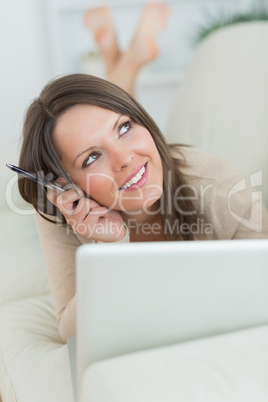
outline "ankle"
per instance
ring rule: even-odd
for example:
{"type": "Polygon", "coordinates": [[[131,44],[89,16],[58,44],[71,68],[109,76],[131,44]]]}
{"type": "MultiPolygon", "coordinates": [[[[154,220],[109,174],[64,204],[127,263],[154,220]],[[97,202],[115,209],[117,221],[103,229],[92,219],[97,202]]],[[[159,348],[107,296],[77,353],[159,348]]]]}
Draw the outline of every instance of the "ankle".
{"type": "Polygon", "coordinates": [[[107,79],[125,90],[129,93],[133,95],[134,93],[134,87],[137,75],[141,67],[137,65],[135,58],[134,60],[132,55],[127,52],[123,52],[120,56],[118,60],[114,66],[110,71],[107,71],[107,79]]]}
{"type": "Polygon", "coordinates": [[[127,68],[133,73],[137,74],[144,63],[142,61],[140,57],[137,57],[137,54],[134,52],[133,51],[131,47],[130,46],[121,56],[121,62],[122,66],[124,64],[126,68],[127,68]]]}

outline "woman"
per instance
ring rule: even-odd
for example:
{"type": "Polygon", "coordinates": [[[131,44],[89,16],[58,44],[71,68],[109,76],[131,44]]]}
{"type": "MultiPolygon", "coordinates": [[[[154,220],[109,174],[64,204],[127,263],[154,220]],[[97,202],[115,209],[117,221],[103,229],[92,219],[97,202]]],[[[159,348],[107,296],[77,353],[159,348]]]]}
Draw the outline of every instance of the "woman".
{"type": "Polygon", "coordinates": [[[38,98],[34,100],[27,113],[24,126],[24,138],[20,159],[20,168],[42,175],[46,180],[55,180],[67,190],[59,194],[50,190],[47,194],[37,184],[26,179],[20,179],[19,187],[22,197],[37,209],[36,220],[54,298],[60,334],[64,340],[75,334],[75,253],[79,245],[92,242],[157,241],[268,238],[268,217],[258,196],[252,201],[250,186],[240,191],[235,191],[236,185],[244,179],[243,175],[232,165],[185,146],[169,145],[150,116],[128,92],[110,82],[89,75],[75,74],[57,79],[48,84],[38,98]],[[254,209],[254,219],[249,219],[254,209]]]}
{"type": "Polygon", "coordinates": [[[37,215],[37,223],[55,302],[60,332],[64,340],[75,333],[75,270],[74,263],[75,251],[80,244],[95,241],[139,241],[268,238],[268,224],[267,213],[263,210],[263,224],[261,232],[246,226],[247,220],[253,208],[257,217],[261,217],[262,201],[256,197],[252,206],[250,188],[235,193],[230,197],[233,187],[245,178],[231,165],[187,147],[169,146],[153,121],[140,105],[125,91],[111,83],[92,76],[78,74],[60,78],[49,84],[29,108],[24,125],[24,140],[20,160],[20,167],[28,171],[44,175],[46,179],[55,179],[64,186],[68,182],[67,190],[61,194],[48,192],[48,200],[57,207],[52,209],[46,197],[34,182],[22,178],[19,182],[21,196],[48,219],[56,222],[52,223],[37,215]],[[244,223],[236,219],[239,214],[244,223]]]}

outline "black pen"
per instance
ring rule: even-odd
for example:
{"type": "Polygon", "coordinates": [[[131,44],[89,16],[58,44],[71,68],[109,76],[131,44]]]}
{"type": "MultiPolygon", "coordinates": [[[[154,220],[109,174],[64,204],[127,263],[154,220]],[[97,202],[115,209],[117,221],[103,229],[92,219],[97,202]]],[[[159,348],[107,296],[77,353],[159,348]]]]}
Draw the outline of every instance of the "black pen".
{"type": "Polygon", "coordinates": [[[11,164],[6,164],[7,167],[13,171],[24,177],[29,179],[43,186],[52,190],[54,190],[64,192],[65,190],[61,187],[53,183],[48,183],[37,176],[22,169],[18,167],[11,164]]]}

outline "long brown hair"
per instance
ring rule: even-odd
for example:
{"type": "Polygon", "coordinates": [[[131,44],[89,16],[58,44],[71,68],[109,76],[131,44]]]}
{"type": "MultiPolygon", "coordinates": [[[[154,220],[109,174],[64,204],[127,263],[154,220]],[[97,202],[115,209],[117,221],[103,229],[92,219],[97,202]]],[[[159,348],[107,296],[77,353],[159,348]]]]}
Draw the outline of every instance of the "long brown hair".
{"type": "MultiPolygon", "coordinates": [[[[128,116],[135,122],[146,128],[152,136],[160,155],[163,167],[163,193],[161,198],[164,206],[161,211],[162,221],[169,222],[166,235],[168,240],[193,240],[194,236],[191,232],[184,234],[179,230],[173,230],[175,224],[179,221],[179,227],[186,222],[190,226],[197,218],[191,213],[194,209],[188,193],[185,179],[180,170],[180,162],[172,157],[169,146],[161,132],[153,120],[140,104],[131,96],[121,88],[105,80],[85,74],[71,74],[57,79],[47,84],[38,98],[33,101],[28,110],[25,119],[23,133],[23,141],[19,164],[21,168],[33,173],[41,174],[46,178],[55,179],[60,176],[70,182],[70,178],[63,166],[53,144],[53,132],[58,119],[67,109],[79,104],[88,104],[111,110],[122,115],[128,116]],[[179,212],[172,201],[168,206],[166,201],[180,186],[180,208],[179,212]]],[[[35,182],[21,178],[19,182],[19,190],[22,198],[31,204],[38,212],[58,216],[60,212],[48,202],[44,192],[35,182]]]]}

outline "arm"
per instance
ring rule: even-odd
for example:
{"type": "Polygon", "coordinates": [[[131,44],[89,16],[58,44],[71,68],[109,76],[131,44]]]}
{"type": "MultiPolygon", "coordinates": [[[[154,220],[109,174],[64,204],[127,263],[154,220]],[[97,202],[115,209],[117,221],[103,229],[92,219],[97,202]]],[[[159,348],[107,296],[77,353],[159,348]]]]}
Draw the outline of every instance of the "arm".
{"type": "Polygon", "coordinates": [[[76,315],[75,277],[75,253],[78,247],[83,243],[92,241],[84,237],[82,240],[81,237],[74,234],[70,227],[56,225],[47,221],[36,213],[36,222],[44,258],[48,274],[50,284],[55,306],[57,320],[60,334],[64,341],[69,337],[75,335],[76,315]]]}
{"type": "Polygon", "coordinates": [[[93,200],[86,198],[80,189],[75,190],[67,188],[65,192],[59,194],[54,191],[48,191],[48,199],[61,210],[67,221],[71,226],[65,226],[49,222],[37,214],[36,219],[39,235],[52,292],[54,299],[56,314],[60,335],[66,341],[68,337],[75,335],[76,318],[75,271],[75,256],[77,248],[82,244],[100,241],[126,241],[128,234],[121,215],[116,211],[108,211],[107,208],[102,207],[93,200]]]}

